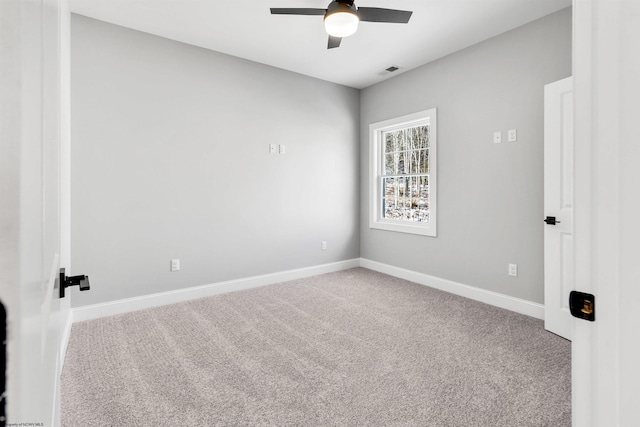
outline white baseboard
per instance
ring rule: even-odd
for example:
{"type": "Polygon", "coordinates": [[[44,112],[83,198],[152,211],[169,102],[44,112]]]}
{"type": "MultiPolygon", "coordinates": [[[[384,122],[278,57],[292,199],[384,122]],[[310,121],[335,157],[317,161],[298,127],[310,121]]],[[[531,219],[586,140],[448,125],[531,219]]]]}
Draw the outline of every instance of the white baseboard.
{"type": "MultiPolygon", "coordinates": [[[[365,259],[361,258],[327,264],[257,276],[228,281],[131,298],[104,303],[73,308],[65,333],[64,348],[65,353],[72,323],[140,310],[230,292],[253,288],[358,267],[362,267],[420,284],[540,319],[544,319],[544,306],[540,304],[429,275],[365,259]]],[[[64,361],[64,351],[62,355],[64,361]]]]}
{"type": "Polygon", "coordinates": [[[160,306],[235,291],[253,288],[333,272],[360,267],[360,258],[309,267],[262,275],[171,291],[153,294],[98,304],[72,308],[73,322],[78,322],[160,306]]]}
{"type": "Polygon", "coordinates": [[[425,274],[361,258],[360,263],[361,267],[376,271],[423,285],[451,293],[488,304],[529,316],[540,319],[544,319],[544,305],[475,287],[425,274]]]}

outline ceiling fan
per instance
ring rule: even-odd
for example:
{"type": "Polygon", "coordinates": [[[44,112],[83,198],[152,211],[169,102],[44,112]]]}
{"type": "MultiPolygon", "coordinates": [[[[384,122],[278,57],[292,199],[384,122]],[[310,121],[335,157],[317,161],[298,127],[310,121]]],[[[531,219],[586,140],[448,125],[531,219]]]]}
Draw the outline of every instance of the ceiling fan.
{"type": "Polygon", "coordinates": [[[350,36],[356,32],[360,21],[370,22],[391,23],[408,23],[413,12],[401,10],[370,7],[356,7],[353,0],[334,0],[328,5],[327,9],[309,8],[271,8],[271,14],[290,15],[324,15],[324,20],[325,28],[329,36],[328,49],[336,48],[340,46],[342,38],[350,36]]]}

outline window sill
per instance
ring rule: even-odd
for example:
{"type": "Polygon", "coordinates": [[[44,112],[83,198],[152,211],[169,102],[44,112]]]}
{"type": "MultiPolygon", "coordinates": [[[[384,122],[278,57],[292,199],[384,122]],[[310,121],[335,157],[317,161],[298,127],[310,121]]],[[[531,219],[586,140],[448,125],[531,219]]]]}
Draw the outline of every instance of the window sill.
{"type": "Polygon", "coordinates": [[[430,225],[413,225],[409,223],[399,224],[395,222],[391,222],[383,221],[377,220],[379,221],[370,221],[369,228],[390,231],[406,233],[419,235],[423,235],[433,237],[437,237],[437,235],[435,227],[430,225]]]}

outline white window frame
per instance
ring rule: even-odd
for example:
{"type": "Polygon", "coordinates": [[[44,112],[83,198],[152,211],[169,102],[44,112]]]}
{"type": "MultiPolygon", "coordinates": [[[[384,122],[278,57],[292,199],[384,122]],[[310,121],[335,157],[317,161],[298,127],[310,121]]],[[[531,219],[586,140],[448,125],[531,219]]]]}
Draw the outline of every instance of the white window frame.
{"type": "Polygon", "coordinates": [[[437,237],[437,176],[436,172],[437,156],[437,129],[436,108],[419,112],[371,124],[369,125],[370,139],[370,219],[369,228],[437,237]],[[384,160],[382,151],[384,146],[383,133],[400,129],[425,125],[429,125],[429,223],[424,223],[387,219],[383,217],[383,194],[382,181],[384,160]]]}

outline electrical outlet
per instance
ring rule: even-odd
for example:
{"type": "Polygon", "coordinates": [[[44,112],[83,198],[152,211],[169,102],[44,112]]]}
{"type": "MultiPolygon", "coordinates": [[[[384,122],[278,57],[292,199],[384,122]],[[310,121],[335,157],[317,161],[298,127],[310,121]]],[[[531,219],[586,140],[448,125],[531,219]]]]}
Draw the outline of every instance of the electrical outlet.
{"type": "Polygon", "coordinates": [[[501,131],[496,131],[495,133],[494,131],[493,142],[496,144],[503,142],[501,141],[502,135],[501,131]]]}
{"type": "Polygon", "coordinates": [[[517,266],[517,264],[509,264],[508,268],[508,272],[509,276],[512,276],[517,277],[518,273],[517,266]]]}
{"type": "Polygon", "coordinates": [[[279,153],[281,154],[285,154],[285,146],[284,144],[280,144],[279,147],[279,153]]]}
{"type": "Polygon", "coordinates": [[[510,129],[512,130],[508,130],[508,140],[509,142],[513,142],[517,141],[517,130],[515,129],[510,129]]]}
{"type": "Polygon", "coordinates": [[[326,241],[322,241],[321,244],[321,249],[323,250],[327,250],[327,243],[326,241]]]}
{"type": "Polygon", "coordinates": [[[171,261],[170,268],[172,272],[181,270],[180,269],[180,259],[172,259],[171,261]]]}

